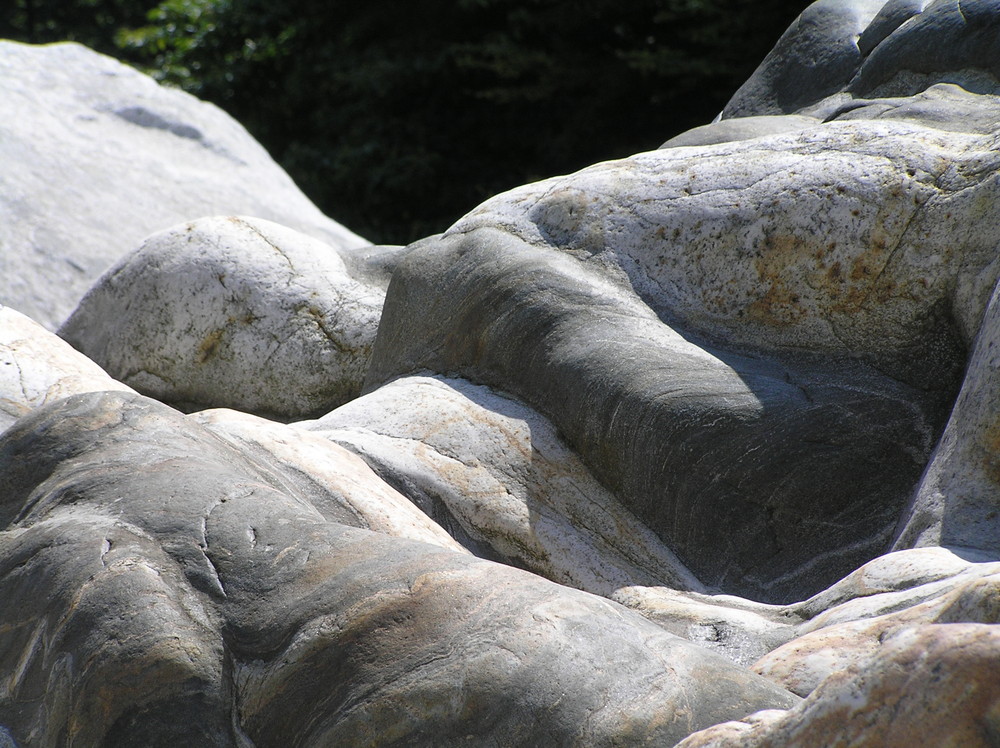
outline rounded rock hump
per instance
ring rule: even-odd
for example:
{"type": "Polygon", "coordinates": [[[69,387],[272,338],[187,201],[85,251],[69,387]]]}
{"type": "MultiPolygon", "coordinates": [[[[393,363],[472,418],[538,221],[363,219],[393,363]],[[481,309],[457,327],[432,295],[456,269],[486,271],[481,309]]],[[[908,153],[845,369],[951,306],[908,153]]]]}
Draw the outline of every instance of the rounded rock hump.
{"type": "Polygon", "coordinates": [[[0,714],[14,735],[52,746],[70,732],[83,745],[408,745],[671,745],[692,732],[763,708],[793,708],[800,699],[772,683],[669,633],[619,605],[512,568],[434,545],[354,527],[315,506],[317,491],[292,478],[276,460],[249,454],[188,417],[138,394],[105,392],[78,395],[38,408],[0,438],[0,599],[19,603],[0,607],[0,672],[13,674],[0,690],[0,714]]]}
{"type": "Polygon", "coordinates": [[[0,305],[0,433],[9,427],[21,417],[41,406],[64,397],[85,392],[115,390],[132,390],[109,376],[101,368],[33,320],[10,308],[0,305]]]}
{"type": "Polygon", "coordinates": [[[324,413],[354,397],[360,391],[384,298],[381,290],[353,278],[340,254],[332,247],[293,230],[257,218],[212,217],[177,226],[153,236],[102,276],[59,331],[59,335],[134,389],[185,410],[223,406],[286,420],[324,413]]]}

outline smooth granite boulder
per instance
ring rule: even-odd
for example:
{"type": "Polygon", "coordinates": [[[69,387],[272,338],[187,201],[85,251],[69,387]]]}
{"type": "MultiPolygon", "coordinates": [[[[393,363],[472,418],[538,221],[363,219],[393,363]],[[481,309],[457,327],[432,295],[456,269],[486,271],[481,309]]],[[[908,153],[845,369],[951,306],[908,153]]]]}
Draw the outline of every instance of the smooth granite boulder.
{"type": "Polygon", "coordinates": [[[0,305],[0,433],[18,419],[40,406],[71,395],[86,392],[112,390],[133,391],[129,387],[115,380],[96,364],[37,323],[11,308],[0,305]]]}
{"type": "Polygon", "coordinates": [[[0,300],[53,330],[59,326],[93,282],[114,262],[150,234],[205,215],[240,214],[274,220],[340,248],[363,247],[367,242],[322,214],[244,128],[218,108],[174,88],[163,87],[131,67],[73,43],[35,46],[0,40],[0,230],[0,300]]]}
{"type": "Polygon", "coordinates": [[[111,267],[95,284],[59,330],[59,335],[122,381],[141,392],[184,409],[227,407],[287,419],[324,413],[359,394],[383,302],[382,289],[354,276],[336,248],[274,223],[246,217],[214,217],[176,226],[154,235],[111,267]]]}
{"type": "Polygon", "coordinates": [[[321,512],[290,482],[176,411],[132,393],[94,393],[67,398],[26,415],[0,439],[0,598],[20,603],[0,609],[0,670],[9,674],[0,693],[0,713],[14,739],[29,745],[310,745],[353,744],[403,745],[672,743],[697,730],[765,708],[790,708],[797,697],[697,646],[681,640],[621,606],[508,567],[432,545],[352,527],[346,510],[338,522],[321,512]]]}

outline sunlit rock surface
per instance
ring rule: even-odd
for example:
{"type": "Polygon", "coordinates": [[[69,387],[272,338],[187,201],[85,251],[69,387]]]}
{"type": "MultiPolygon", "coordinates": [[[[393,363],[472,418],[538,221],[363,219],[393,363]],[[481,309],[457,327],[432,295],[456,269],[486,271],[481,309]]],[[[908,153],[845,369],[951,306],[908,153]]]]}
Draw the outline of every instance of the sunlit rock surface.
{"type": "MultiPolygon", "coordinates": [[[[995,676],[1000,618],[1000,439],[996,421],[1000,212],[1000,3],[821,1],[808,8],[714,122],[668,140],[663,148],[512,190],[487,201],[444,233],[404,248],[358,247],[316,234],[270,213],[208,219],[186,214],[141,245],[149,230],[113,255],[119,269],[100,279],[60,332],[97,364],[13,312],[0,309],[0,403],[0,601],[0,681],[0,740],[21,744],[464,745],[913,746],[1000,743],[1000,693],[995,676]],[[186,389],[155,390],[131,368],[160,366],[186,389]],[[127,389],[126,384],[189,411],[189,416],[127,389]]],[[[94,66],[112,64],[77,47],[55,47],[94,66]]]]}
{"type": "Polygon", "coordinates": [[[324,413],[360,393],[383,301],[383,291],[360,274],[355,277],[336,248],[274,223],[246,217],[215,217],[179,225],[150,237],[140,248],[124,256],[99,279],[59,331],[60,335],[119,379],[143,393],[186,409],[224,406],[286,419],[324,413]]]}
{"type": "Polygon", "coordinates": [[[0,432],[39,406],[74,394],[107,390],[132,390],[110,376],[94,362],[31,319],[8,307],[0,306],[0,432]]]}
{"type": "Polygon", "coordinates": [[[62,323],[91,284],[116,260],[154,232],[207,215],[236,214],[271,219],[339,247],[359,247],[368,243],[321,213],[245,129],[218,108],[175,89],[163,87],[131,67],[73,43],[33,46],[0,40],[0,230],[0,300],[53,330],[62,323]]]}

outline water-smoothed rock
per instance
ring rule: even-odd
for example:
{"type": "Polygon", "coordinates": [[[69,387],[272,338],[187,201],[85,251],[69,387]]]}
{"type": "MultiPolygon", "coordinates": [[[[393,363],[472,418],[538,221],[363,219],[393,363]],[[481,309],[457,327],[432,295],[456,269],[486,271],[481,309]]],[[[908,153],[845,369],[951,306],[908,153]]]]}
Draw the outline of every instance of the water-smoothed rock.
{"type": "MultiPolygon", "coordinates": [[[[956,84],[969,92],[995,97],[1000,91],[1000,46],[995,33],[1000,21],[1000,8],[994,0],[963,2],[956,0],[821,0],[810,5],[789,28],[754,73],[732,97],[721,115],[723,119],[757,115],[814,114],[827,118],[882,97],[915,97],[938,83],[956,84]]],[[[946,117],[958,123],[963,113],[958,109],[946,117]]]]}
{"type": "Polygon", "coordinates": [[[10,308],[0,305],[0,433],[21,417],[42,405],[78,393],[109,390],[132,391],[129,387],[112,378],[99,366],[33,320],[10,308]]]}
{"type": "Polygon", "coordinates": [[[955,136],[906,124],[864,122],[697,149],[664,149],[512,191],[475,210],[434,245],[426,245],[403,259],[389,296],[368,385],[420,369],[457,373],[513,393],[548,416],[602,482],[666,540],[704,583],[733,592],[776,599],[809,595],[884,548],[935,439],[964,364],[965,330],[973,327],[991,243],[969,223],[972,213],[988,205],[993,183],[979,174],[945,191],[936,176],[916,170],[931,144],[970,163],[993,157],[979,136],[955,136]],[[825,353],[822,362],[801,355],[808,349],[825,353]],[[969,289],[961,304],[955,300],[955,285],[969,289]]]}
{"type": "MultiPolygon", "coordinates": [[[[388,299],[362,396],[313,421],[291,427],[220,409],[186,417],[133,394],[84,395],[42,406],[37,397],[0,441],[0,598],[26,602],[0,610],[0,733],[27,744],[168,742],[265,745],[371,741],[381,744],[537,743],[732,745],[987,745],[997,743],[997,548],[995,394],[1000,173],[995,2],[823,0],[807,9],[714,123],[677,137],[658,150],[523,187],[492,199],[440,235],[404,248],[337,249],[339,274],[388,299]],[[516,564],[605,599],[473,555],[516,564]]],[[[158,137],[199,140],[184,122],[130,104],[115,116],[158,137]]],[[[297,313],[273,303],[275,323],[297,313]]]]}
{"type": "Polygon", "coordinates": [[[475,554],[527,569],[554,581],[597,594],[630,607],[668,631],[713,650],[744,666],[793,637],[797,618],[778,607],[711,595],[664,543],[606,490],[561,439],[550,422],[531,408],[485,387],[454,378],[413,376],[394,380],[317,420],[292,424],[356,451],[378,472],[475,554]]]}
{"type": "Polygon", "coordinates": [[[265,464],[287,481],[330,521],[342,522],[389,535],[417,540],[460,552],[464,549],[438,524],[406,497],[396,491],[375,474],[365,462],[352,452],[325,438],[256,416],[227,409],[210,409],[191,414],[191,418],[242,452],[250,454],[256,462],[265,464]]]}
{"type": "Polygon", "coordinates": [[[197,743],[201,745],[372,743],[383,745],[672,743],[699,729],[764,708],[789,708],[798,698],[717,656],[675,637],[621,606],[470,555],[331,521],[289,482],[180,413],[130,392],[77,395],[35,410],[0,437],[0,596],[20,602],[0,610],[0,669],[11,674],[0,691],[0,712],[16,741],[47,746],[67,741],[114,745],[197,743]]]}
{"type": "MultiPolygon", "coordinates": [[[[830,123],[796,115],[787,129],[762,120],[765,136],[708,131],[740,124],[728,115],[693,140],[714,145],[666,148],[512,190],[470,212],[433,245],[426,243],[403,259],[391,291],[367,386],[422,369],[458,374],[515,395],[550,418],[595,476],[658,534],[708,587],[773,601],[807,597],[885,549],[944,424],[998,275],[993,234],[982,227],[1000,225],[998,132],[989,126],[997,101],[933,81],[909,99],[852,99],[830,123]],[[942,116],[953,101],[962,115],[942,116]]],[[[863,29],[881,7],[818,2],[789,33],[791,38],[830,12],[863,29]]],[[[853,72],[830,90],[845,97],[853,72]]]]}
{"type": "Polygon", "coordinates": [[[185,409],[228,407],[287,419],[324,413],[359,393],[377,328],[383,297],[382,289],[353,274],[336,248],[274,223],[246,217],[214,217],[176,226],[154,235],[110,268],[96,283],[59,331],[59,335],[134,389],[185,409]]]}
{"type": "Polygon", "coordinates": [[[789,607],[784,612],[786,620],[805,619],[794,627],[787,643],[769,652],[752,665],[752,669],[802,696],[807,696],[831,675],[862,664],[880,651],[890,637],[903,629],[935,623],[1000,623],[1000,605],[997,593],[1000,582],[1000,562],[972,563],[943,548],[926,548],[891,553],[872,561],[812,599],[789,607]]]}
{"type": "Polygon", "coordinates": [[[901,518],[894,548],[946,546],[981,554],[992,559],[1000,558],[1000,445],[1000,295],[995,290],[993,298],[983,317],[964,381],[947,425],[908,508],[901,518]]]}
{"type": "Polygon", "coordinates": [[[277,221],[340,248],[363,247],[367,242],[322,214],[238,123],[218,108],[174,88],[163,87],[131,67],[74,43],[35,46],[0,40],[0,236],[0,300],[52,330],[58,327],[101,273],[150,234],[205,215],[231,214],[250,215],[277,221]]]}
{"type": "Polygon", "coordinates": [[[628,585],[662,585],[673,589],[702,591],[702,586],[659,539],[597,482],[575,454],[565,446],[548,420],[517,401],[462,380],[439,377],[407,377],[392,382],[314,421],[294,424],[350,448],[363,457],[426,512],[474,541],[474,550],[486,546],[496,558],[560,582],[604,596],[628,585]]]}
{"type": "Polygon", "coordinates": [[[883,646],[871,658],[829,677],[802,704],[788,711],[769,710],[741,721],[721,724],[692,735],[678,744],[678,748],[753,748],[767,746],[801,747],[823,745],[852,745],[896,747],[923,745],[987,748],[1000,741],[1000,687],[995,676],[995,663],[1000,651],[1000,626],[952,623],[905,628],[887,638],[883,646]]]}

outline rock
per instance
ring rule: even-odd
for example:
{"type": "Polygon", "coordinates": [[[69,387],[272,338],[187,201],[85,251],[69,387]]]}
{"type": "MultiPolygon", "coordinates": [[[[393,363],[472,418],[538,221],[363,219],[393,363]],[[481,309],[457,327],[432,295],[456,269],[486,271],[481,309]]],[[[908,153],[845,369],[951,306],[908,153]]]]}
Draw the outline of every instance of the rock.
{"type": "MultiPolygon", "coordinates": [[[[950,143],[941,133],[899,124],[844,124],[765,140],[647,153],[509,192],[475,210],[436,243],[413,251],[400,263],[388,296],[367,386],[420,370],[454,372],[515,395],[548,417],[597,478],[669,545],[706,586],[774,603],[809,596],[878,553],[885,545],[932,446],[962,367],[964,339],[947,314],[956,277],[940,263],[941,252],[964,252],[970,264],[987,255],[986,240],[955,212],[946,231],[944,213],[968,202],[927,183],[886,202],[874,176],[902,152],[918,156],[930,142],[950,143]],[[903,233],[918,222],[925,249],[887,260],[903,233]],[[805,346],[825,353],[821,364],[798,354],[805,346]],[[924,223],[924,202],[941,211],[924,223]],[[885,154],[864,155],[866,141],[885,154]],[[921,389],[899,386],[904,378],[921,389]]],[[[884,174],[885,186],[906,173],[905,159],[884,174]]],[[[977,157],[979,144],[959,138],[977,157]]]]}
{"type": "MultiPolygon", "coordinates": [[[[664,148],[512,190],[483,204],[444,233],[403,248],[326,246],[261,219],[205,219],[155,237],[94,287],[62,332],[101,363],[140,351],[144,364],[111,366],[112,374],[185,408],[228,405],[297,421],[291,426],[216,407],[188,417],[132,392],[81,393],[109,381],[74,354],[48,371],[49,355],[18,341],[9,358],[41,381],[33,391],[10,378],[16,421],[0,438],[0,599],[17,601],[0,609],[0,740],[28,744],[538,744],[730,746],[989,745],[1000,743],[1000,692],[994,672],[1000,645],[1000,573],[996,369],[1000,140],[996,2],[821,0],[806,10],[715,122],[670,140],[664,148]],[[146,363],[175,367],[173,390],[157,390],[146,363]],[[321,334],[344,311],[358,345],[321,334]],[[306,315],[314,299],[327,299],[323,314],[306,315]]],[[[127,109],[116,118],[207,149],[180,119],[127,109]]]]}
{"type": "Polygon", "coordinates": [[[109,390],[132,391],[129,387],[113,379],[97,365],[37,323],[11,308],[0,305],[0,433],[18,419],[40,406],[70,395],[86,392],[109,390]]]}
{"type": "Polygon", "coordinates": [[[1000,614],[996,602],[1000,584],[1000,575],[995,574],[990,577],[966,583],[950,594],[941,596],[899,612],[853,622],[836,624],[799,636],[765,655],[752,666],[753,671],[801,696],[807,696],[833,675],[852,666],[863,666],[866,660],[877,653],[889,637],[904,629],[927,623],[943,623],[972,622],[990,624],[1000,623],[1000,614]]]}
{"type": "Polygon", "coordinates": [[[356,451],[380,474],[475,554],[532,571],[551,580],[611,599],[635,610],[672,633],[696,642],[746,666],[794,635],[788,620],[771,606],[714,598],[669,549],[602,486],[561,440],[549,420],[515,400],[457,378],[413,376],[394,380],[317,420],[293,424],[356,451]]]}
{"type": "MultiPolygon", "coordinates": [[[[1000,563],[966,564],[962,570],[947,577],[907,587],[902,576],[893,582],[901,589],[880,592],[877,587],[868,591],[866,595],[825,610],[822,614],[798,627],[795,638],[765,655],[753,665],[751,669],[801,696],[807,696],[829,677],[849,667],[862,666],[866,660],[877,654],[888,639],[904,629],[931,623],[1000,623],[1000,607],[997,602],[1000,582],[1000,563]]],[[[900,554],[891,554],[867,565],[889,566],[884,562],[900,554]]]]}
{"type": "MultiPolygon", "coordinates": [[[[903,120],[942,130],[989,135],[996,132],[996,124],[1000,119],[1000,96],[973,93],[951,83],[936,83],[925,90],[910,96],[863,99],[854,99],[836,115],[837,122],[858,119],[903,120]]],[[[724,120],[735,123],[742,120],[724,120]]]]}
{"type": "Polygon", "coordinates": [[[694,734],[679,743],[678,748],[711,748],[770,746],[865,745],[895,747],[919,745],[985,747],[996,745],[1000,736],[1000,688],[995,677],[995,663],[1000,651],[1000,627],[976,624],[945,624],[906,628],[891,636],[870,660],[828,678],[802,704],[784,713],[771,711],[742,723],[725,723],[694,734]]]}
{"type": "Polygon", "coordinates": [[[212,409],[192,414],[191,418],[241,452],[251,455],[256,462],[264,464],[290,484],[295,492],[308,498],[311,504],[329,521],[340,522],[393,536],[410,538],[459,552],[465,550],[451,536],[406,498],[385,483],[357,456],[343,447],[319,436],[247,414],[225,409],[212,409]]]}
{"type": "Polygon", "coordinates": [[[73,43],[33,46],[0,41],[0,179],[0,299],[50,329],[55,330],[101,273],[150,234],[204,215],[243,214],[274,220],[343,249],[363,246],[367,242],[321,214],[243,128],[220,109],[175,89],[162,87],[130,67],[73,43]]]}
{"type": "Polygon", "coordinates": [[[775,354],[805,350],[867,359],[889,374],[925,386],[944,376],[956,379],[993,287],[980,273],[995,260],[991,239],[976,230],[977,221],[997,222],[994,174],[1000,167],[994,136],[946,132],[904,122],[855,120],[754,140],[718,144],[700,149],[660,149],[512,190],[483,204],[456,224],[445,236],[468,234],[476,228],[500,229],[534,246],[556,248],[603,273],[641,298],[664,322],[705,340],[775,354]],[[976,285],[969,298],[956,298],[955,288],[976,285]]]}
{"type": "Polygon", "coordinates": [[[551,423],[520,403],[469,382],[441,377],[410,377],[396,380],[314,421],[295,424],[353,449],[432,517],[442,516],[447,526],[455,524],[480,547],[484,544],[501,560],[570,586],[607,596],[620,587],[631,585],[663,585],[671,588],[702,590],[702,586],[653,533],[615,500],[559,438],[551,423]]]}
{"type": "Polygon", "coordinates": [[[0,693],[0,713],[17,741],[51,745],[66,735],[83,744],[143,744],[256,745],[355,743],[434,745],[464,742],[604,745],[649,742],[671,744],[693,731],[765,708],[788,709],[798,698],[711,653],[676,638],[621,606],[517,570],[436,546],[358,529],[326,518],[301,492],[192,420],[154,401],[125,392],[73,396],[29,413],[0,439],[0,597],[22,603],[0,609],[0,671],[13,674],[0,693]]]}
{"type": "Polygon", "coordinates": [[[687,147],[709,145],[754,139],[770,135],[796,131],[819,125],[821,121],[814,117],[791,115],[769,116],[761,115],[719,120],[710,124],[693,128],[674,137],[664,143],[660,148],[687,147]]]}
{"type": "MultiPolygon", "coordinates": [[[[899,98],[916,97],[942,83],[959,87],[967,94],[982,98],[976,107],[986,104],[995,110],[1000,87],[1000,45],[993,32],[1000,20],[996,4],[988,0],[977,2],[909,0],[821,0],[810,5],[791,26],[753,74],[734,95],[721,114],[722,119],[785,114],[811,115],[832,121],[860,107],[884,106],[894,108],[902,103],[912,117],[916,113],[899,98]]],[[[948,107],[935,107],[930,119],[949,123],[951,127],[969,132],[971,124],[961,106],[948,111],[948,107]]]]}
{"type": "Polygon", "coordinates": [[[903,609],[949,591],[958,584],[978,576],[995,574],[1000,568],[988,563],[974,563],[945,548],[922,548],[887,553],[865,564],[833,585],[809,599],[789,606],[789,611],[802,621],[800,631],[804,633],[834,624],[870,618],[903,609]]]}
{"type": "Polygon", "coordinates": [[[894,545],[896,549],[939,545],[977,551],[994,560],[1000,553],[1000,538],[997,533],[1000,510],[1000,365],[1000,304],[995,291],[981,323],[978,338],[969,361],[967,373],[949,420],[910,505],[900,521],[900,528],[894,545]]]}
{"type": "Polygon", "coordinates": [[[863,62],[863,53],[858,44],[858,39],[879,15],[884,6],[923,5],[923,0],[887,3],[883,0],[820,0],[809,5],[782,36],[754,73],[738,90],[723,109],[723,118],[794,113],[823,98],[845,89],[863,62]]]}
{"type": "Polygon", "coordinates": [[[227,407],[287,419],[323,413],[359,394],[377,328],[383,297],[380,289],[352,277],[342,256],[333,247],[276,224],[246,217],[203,218],[156,234],[102,275],[59,331],[59,335],[134,389],[186,410],[210,407],[227,407]]]}
{"type": "MultiPolygon", "coordinates": [[[[398,265],[366,387],[423,370],[462,376],[516,396],[549,418],[599,481],[660,536],[707,588],[776,603],[808,597],[884,550],[945,422],[998,275],[993,234],[980,227],[999,224],[997,99],[933,81],[910,97],[861,99],[849,86],[861,63],[854,35],[876,21],[885,32],[901,10],[872,4],[819,2],[806,11],[767,64],[786,72],[816,44],[827,45],[830,57],[819,59],[805,104],[764,74],[774,96],[795,98],[801,115],[749,121],[725,117],[684,142],[724,141],[699,147],[665,148],[519,188],[485,202],[434,242],[413,249],[398,265]],[[819,124],[814,111],[824,101],[834,121],[819,124]],[[892,417],[891,434],[870,431],[892,417]]],[[[984,497],[969,513],[985,519],[993,509],[984,497]]],[[[995,554],[994,546],[970,538],[966,546],[995,554]]]]}

